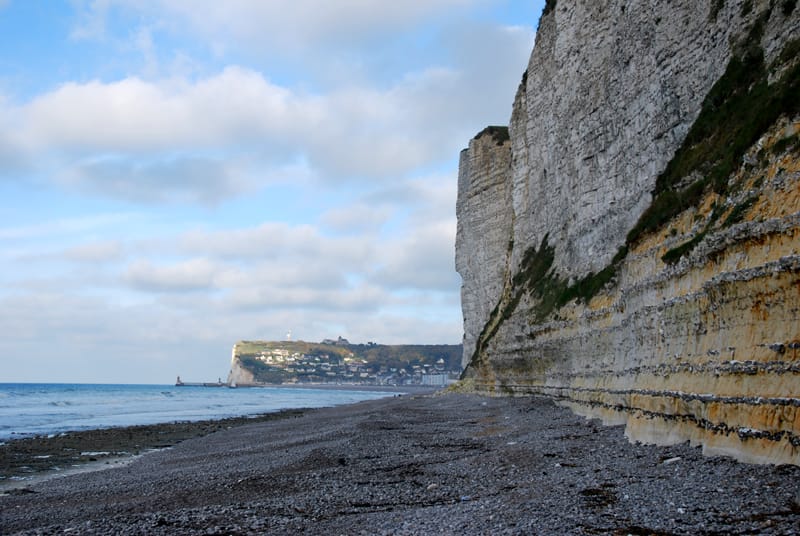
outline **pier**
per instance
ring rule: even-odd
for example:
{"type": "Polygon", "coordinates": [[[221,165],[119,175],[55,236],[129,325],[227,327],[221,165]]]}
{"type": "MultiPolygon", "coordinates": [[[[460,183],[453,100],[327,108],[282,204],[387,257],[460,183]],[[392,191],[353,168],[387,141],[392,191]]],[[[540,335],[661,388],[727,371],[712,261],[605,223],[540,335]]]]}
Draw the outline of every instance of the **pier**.
{"type": "Polygon", "coordinates": [[[194,387],[236,387],[223,382],[222,382],[221,378],[218,378],[217,382],[185,382],[181,380],[180,376],[178,376],[175,385],[176,386],[185,387],[183,386],[194,387]]]}

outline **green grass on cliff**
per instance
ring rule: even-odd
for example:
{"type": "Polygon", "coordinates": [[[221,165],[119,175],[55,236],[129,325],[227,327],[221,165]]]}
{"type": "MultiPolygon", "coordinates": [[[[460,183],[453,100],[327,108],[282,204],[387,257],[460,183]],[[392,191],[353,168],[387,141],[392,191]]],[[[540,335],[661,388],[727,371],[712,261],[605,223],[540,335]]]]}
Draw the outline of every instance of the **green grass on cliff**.
{"type": "Polygon", "coordinates": [[[555,257],[555,249],[548,244],[548,236],[544,236],[539,248],[532,247],[527,250],[520,265],[520,270],[514,277],[509,290],[490,314],[490,317],[478,338],[471,362],[479,358],[486,346],[495,335],[504,321],[508,320],[515,311],[520,301],[526,294],[535,300],[532,312],[534,322],[541,322],[550,317],[552,313],[574,300],[588,302],[593,297],[614,278],[618,266],[625,256],[628,250],[624,247],[620,249],[609,266],[597,273],[591,273],[571,285],[559,276],[552,267],[555,257]]]}
{"type": "MultiPolygon", "coordinates": [[[[620,249],[610,264],[600,271],[596,273],[591,272],[581,279],[571,284],[566,280],[560,277],[551,267],[554,260],[554,248],[548,245],[546,237],[538,249],[532,248],[527,252],[523,260],[521,273],[522,277],[515,277],[515,287],[535,298],[536,304],[533,309],[534,321],[539,322],[544,321],[556,311],[574,300],[587,303],[615,277],[617,268],[627,251],[624,247],[620,249]]],[[[517,297],[514,308],[519,301],[517,297]]]]}
{"type": "MultiPolygon", "coordinates": [[[[704,101],[701,111],[680,148],[657,179],[651,204],[628,234],[626,243],[630,246],[646,234],[655,231],[687,209],[698,205],[701,199],[711,191],[725,196],[729,190],[729,179],[738,168],[746,151],[783,115],[794,115],[800,112],[800,65],[797,61],[797,41],[788,42],[777,61],[768,68],[759,44],[769,11],[753,25],[746,41],[738,46],[723,75],[714,85],[704,101]],[[778,82],[768,83],[768,75],[784,70],[778,82]],[[694,174],[699,178],[687,185],[683,185],[685,178],[694,174]]],[[[693,249],[716,222],[716,217],[712,217],[703,231],[689,241],[667,252],[663,259],[667,262],[675,262],[693,249]]]]}

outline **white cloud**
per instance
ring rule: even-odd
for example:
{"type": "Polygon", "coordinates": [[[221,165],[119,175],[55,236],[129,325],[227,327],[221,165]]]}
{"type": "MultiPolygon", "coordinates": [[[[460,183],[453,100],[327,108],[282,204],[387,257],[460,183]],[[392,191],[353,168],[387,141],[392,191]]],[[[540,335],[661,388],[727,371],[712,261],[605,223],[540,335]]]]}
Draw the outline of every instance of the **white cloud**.
{"type": "Polygon", "coordinates": [[[218,287],[245,293],[262,289],[291,289],[302,288],[328,291],[347,287],[347,278],[336,261],[332,259],[309,258],[302,262],[279,259],[253,263],[249,263],[245,266],[231,268],[219,274],[216,279],[218,287]]]}
{"type": "Polygon", "coordinates": [[[129,265],[124,275],[124,280],[133,287],[137,289],[154,292],[182,292],[189,291],[210,290],[214,288],[214,281],[218,268],[207,259],[198,258],[167,265],[157,266],[146,260],[137,260],[129,265]]]}
{"type": "Polygon", "coordinates": [[[383,205],[388,203],[395,206],[413,210],[412,218],[417,225],[421,226],[429,222],[451,219],[455,214],[455,201],[457,193],[457,179],[455,173],[449,174],[434,174],[404,181],[370,193],[365,198],[366,203],[383,205]]]}
{"type": "Polygon", "coordinates": [[[81,244],[64,250],[62,254],[64,258],[70,261],[81,263],[101,263],[112,262],[120,260],[124,257],[124,249],[122,244],[116,240],[105,240],[81,244]]]}
{"type": "Polygon", "coordinates": [[[131,77],[111,84],[95,81],[83,84],[69,83],[34,100],[21,110],[20,138],[24,145],[36,150],[71,150],[78,154],[102,155],[107,153],[128,155],[195,150],[235,151],[242,146],[258,150],[261,155],[287,161],[303,155],[318,166],[321,174],[396,176],[432,159],[441,158],[454,141],[440,139],[441,134],[453,132],[452,117],[444,117],[429,104],[440,92],[453,93],[456,81],[454,73],[439,71],[425,72],[387,90],[351,87],[325,95],[309,95],[273,85],[257,72],[239,67],[228,67],[219,74],[194,82],[186,80],[164,80],[154,83],[131,77]]]}
{"type": "Polygon", "coordinates": [[[236,310],[283,310],[296,308],[302,309],[306,318],[312,317],[318,311],[358,313],[374,312],[388,305],[391,300],[391,296],[379,287],[371,285],[359,285],[358,287],[326,290],[315,289],[307,286],[290,288],[281,287],[265,288],[257,288],[246,290],[238,290],[233,293],[229,302],[236,310]]]}
{"type": "Polygon", "coordinates": [[[383,246],[382,265],[371,277],[372,281],[388,289],[416,289],[452,291],[458,288],[458,277],[454,270],[454,245],[456,226],[455,218],[414,228],[402,237],[383,246]]]}
{"type": "MultiPolygon", "coordinates": [[[[505,123],[510,115],[511,102],[533,39],[530,29],[463,23],[447,28],[434,45],[445,51],[450,63],[440,66],[420,64],[387,84],[365,79],[312,93],[299,86],[279,85],[254,68],[233,65],[199,78],[169,76],[153,79],[131,76],[115,81],[68,82],[17,107],[3,106],[0,121],[5,140],[0,139],[0,175],[24,154],[43,176],[58,176],[66,187],[75,186],[113,197],[137,201],[214,204],[279,180],[285,167],[305,162],[311,175],[324,182],[397,180],[417,169],[449,161],[475,132],[488,123],[505,123]]],[[[273,21],[305,14],[299,7],[257,2],[209,3],[207,12],[188,2],[127,2],[128,9],[150,9],[157,5],[195,20],[188,7],[217,24],[231,17],[245,24],[263,17],[273,21]]],[[[352,1],[342,4],[319,4],[310,17],[324,21],[353,12],[360,21],[384,20],[392,25],[469,1],[447,0],[431,5],[413,1],[402,5],[352,1]]],[[[137,45],[145,54],[149,72],[154,70],[153,37],[148,27],[136,32],[137,45]]],[[[96,9],[108,9],[105,2],[96,9]]]]}
{"type": "Polygon", "coordinates": [[[234,66],[215,76],[192,83],[186,80],[154,83],[132,78],[110,83],[67,84],[34,100],[19,111],[20,124],[6,124],[7,130],[18,132],[18,143],[29,154],[52,155],[41,160],[54,168],[67,170],[59,174],[65,185],[74,185],[124,199],[161,201],[174,200],[208,203],[242,193],[252,187],[256,174],[261,182],[275,181],[288,164],[308,160],[316,176],[337,182],[355,178],[385,179],[398,177],[421,165],[439,160],[456,151],[461,122],[454,123],[426,107],[430,95],[453,90],[452,83],[437,73],[421,76],[424,80],[382,91],[354,88],[319,96],[306,95],[275,86],[255,72],[234,66]]]}
{"type": "Polygon", "coordinates": [[[334,2],[322,2],[318,0],[295,0],[291,2],[276,0],[228,0],[222,3],[214,0],[96,0],[83,6],[81,22],[73,33],[78,38],[103,38],[106,34],[106,22],[111,6],[157,19],[171,26],[176,31],[188,28],[219,47],[231,42],[243,47],[272,45],[291,50],[332,46],[378,37],[410,26],[432,16],[446,16],[486,1],[482,0],[406,0],[402,2],[378,2],[371,0],[338,0],[334,2]]]}
{"type": "Polygon", "coordinates": [[[314,227],[307,224],[295,225],[279,222],[267,222],[256,227],[218,231],[192,231],[178,237],[178,250],[190,254],[201,254],[224,260],[239,259],[282,259],[288,262],[337,262],[339,266],[350,266],[360,264],[370,257],[373,246],[369,242],[359,238],[347,237],[325,237],[314,227]]]}
{"type": "Polygon", "coordinates": [[[0,240],[26,240],[39,239],[45,237],[66,237],[124,224],[129,224],[142,219],[142,214],[131,212],[121,213],[103,213],[41,221],[35,224],[4,227],[0,227],[0,240]]]}
{"type": "Polygon", "coordinates": [[[350,319],[346,317],[342,322],[346,330],[341,334],[352,341],[373,341],[385,344],[407,344],[411,341],[429,344],[457,344],[461,342],[462,334],[462,328],[458,313],[450,317],[440,310],[436,310],[436,314],[423,318],[406,315],[387,313],[350,319]]]}
{"type": "Polygon", "coordinates": [[[375,233],[391,218],[393,211],[391,208],[378,206],[374,206],[363,203],[355,203],[357,204],[345,207],[335,207],[325,212],[321,217],[321,222],[326,226],[338,231],[348,233],[356,233],[360,232],[369,234],[375,233]]]}
{"type": "Polygon", "coordinates": [[[144,158],[136,160],[125,157],[108,157],[79,161],[60,175],[59,180],[63,185],[101,193],[110,197],[146,202],[183,202],[189,204],[199,204],[213,205],[226,199],[256,188],[249,170],[235,159],[219,160],[201,156],[177,155],[151,161],[144,158]]]}
{"type": "Polygon", "coordinates": [[[257,72],[239,67],[229,67],[216,75],[194,82],[183,79],[167,79],[152,83],[132,76],[109,84],[94,80],[83,84],[71,82],[36,98],[21,110],[22,141],[33,148],[53,148],[95,152],[134,152],[188,148],[215,148],[268,135],[276,137],[290,127],[293,120],[303,118],[297,110],[304,103],[287,90],[271,84],[257,72]]]}

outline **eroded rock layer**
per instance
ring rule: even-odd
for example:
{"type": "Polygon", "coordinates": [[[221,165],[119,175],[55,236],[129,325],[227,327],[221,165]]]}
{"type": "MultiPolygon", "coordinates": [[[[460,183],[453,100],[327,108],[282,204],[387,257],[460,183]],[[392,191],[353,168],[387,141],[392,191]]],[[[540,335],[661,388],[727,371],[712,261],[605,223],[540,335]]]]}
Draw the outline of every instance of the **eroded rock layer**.
{"type": "Polygon", "coordinates": [[[537,42],[513,108],[508,141],[485,130],[460,156],[456,266],[463,279],[465,377],[479,389],[497,392],[546,394],[582,413],[626,425],[631,439],[667,444],[690,440],[711,452],[731,454],[745,461],[800,464],[800,111],[800,11],[793,2],[713,1],[638,2],[577,0],[548,3],[537,33],[537,42]]]}

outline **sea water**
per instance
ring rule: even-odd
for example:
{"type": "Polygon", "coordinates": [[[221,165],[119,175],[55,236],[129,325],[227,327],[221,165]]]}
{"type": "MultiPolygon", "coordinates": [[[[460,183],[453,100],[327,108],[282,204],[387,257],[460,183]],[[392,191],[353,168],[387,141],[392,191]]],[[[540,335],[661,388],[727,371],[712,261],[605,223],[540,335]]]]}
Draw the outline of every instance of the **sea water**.
{"type": "Polygon", "coordinates": [[[313,408],[335,406],[394,395],[384,392],[278,387],[239,388],[148,385],[62,384],[0,384],[0,441],[39,435],[47,435],[70,431],[182,421],[190,421],[262,414],[290,408],[313,408]]]}

